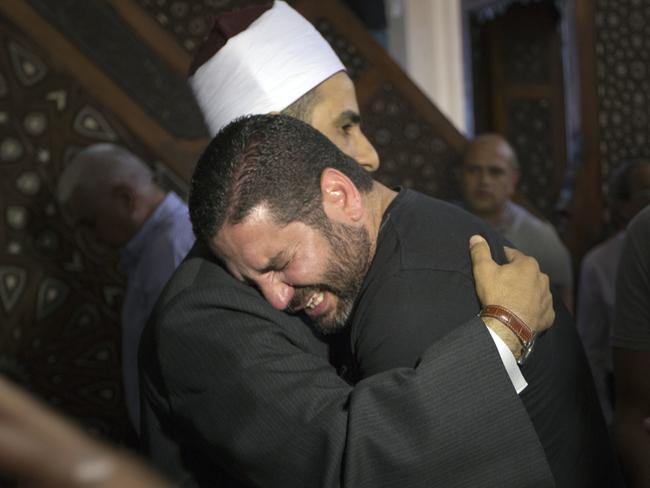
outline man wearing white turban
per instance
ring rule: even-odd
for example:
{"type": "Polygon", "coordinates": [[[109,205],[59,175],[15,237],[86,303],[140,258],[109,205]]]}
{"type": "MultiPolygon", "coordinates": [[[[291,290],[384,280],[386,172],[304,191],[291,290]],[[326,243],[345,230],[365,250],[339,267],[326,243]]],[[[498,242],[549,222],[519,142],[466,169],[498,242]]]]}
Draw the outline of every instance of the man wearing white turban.
{"type": "Polygon", "coordinates": [[[197,55],[190,69],[189,82],[196,97],[212,136],[231,121],[244,115],[282,112],[300,119],[317,128],[341,149],[370,171],[375,171],[379,165],[377,153],[362,131],[360,125],[361,120],[354,87],[341,62],[330,46],[312,25],[284,2],[276,1],[272,8],[268,5],[222,15],[216,19],[213,30],[197,55]]]}

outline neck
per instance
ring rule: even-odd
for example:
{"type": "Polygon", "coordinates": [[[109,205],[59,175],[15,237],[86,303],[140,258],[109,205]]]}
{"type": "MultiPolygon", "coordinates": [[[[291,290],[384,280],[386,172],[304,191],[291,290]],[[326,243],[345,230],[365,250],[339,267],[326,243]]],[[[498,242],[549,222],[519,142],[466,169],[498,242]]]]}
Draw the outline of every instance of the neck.
{"type": "Polygon", "coordinates": [[[488,212],[475,212],[476,215],[482,219],[487,222],[492,226],[496,228],[500,227],[503,223],[506,215],[507,202],[494,211],[488,212]]]}
{"type": "Polygon", "coordinates": [[[503,219],[503,212],[499,212],[497,213],[493,213],[489,214],[479,215],[479,217],[487,222],[492,226],[494,227],[498,227],[501,223],[503,219]]]}
{"type": "Polygon", "coordinates": [[[390,204],[398,193],[375,181],[372,189],[369,193],[366,199],[366,207],[369,215],[368,230],[371,241],[371,254],[373,257],[376,249],[379,231],[384,214],[390,204]]]}

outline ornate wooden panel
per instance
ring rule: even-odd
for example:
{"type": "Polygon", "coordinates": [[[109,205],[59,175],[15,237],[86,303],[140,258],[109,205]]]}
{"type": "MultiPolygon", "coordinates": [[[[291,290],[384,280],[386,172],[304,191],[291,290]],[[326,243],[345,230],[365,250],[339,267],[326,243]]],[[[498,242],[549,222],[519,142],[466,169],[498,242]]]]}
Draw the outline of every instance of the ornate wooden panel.
{"type": "Polygon", "coordinates": [[[575,180],[576,186],[569,237],[574,250],[580,255],[605,238],[611,230],[606,219],[605,211],[609,177],[613,169],[627,158],[650,157],[649,141],[650,131],[648,104],[650,97],[650,81],[649,62],[650,32],[647,27],[647,21],[650,17],[650,4],[644,0],[598,0],[591,2],[576,1],[576,14],[579,37],[581,107],[582,119],[582,163],[575,180]]]}
{"type": "Polygon", "coordinates": [[[624,160],[650,156],[650,112],[648,108],[650,101],[650,36],[646,25],[650,18],[650,2],[638,0],[600,0],[596,2],[595,15],[596,41],[595,47],[597,62],[598,123],[600,135],[599,151],[603,191],[607,192],[607,182],[612,170],[624,160]]]}
{"type": "MultiPolygon", "coordinates": [[[[121,390],[120,367],[120,312],[124,281],[114,252],[97,243],[81,229],[71,227],[55,201],[54,193],[60,171],[79,148],[100,140],[123,143],[153,165],[162,181],[183,194],[195,160],[207,141],[199,113],[183,79],[192,54],[218,12],[260,2],[227,0],[94,0],[27,0],[0,3],[0,152],[0,369],[89,427],[115,439],[123,438],[126,417],[121,390]]],[[[337,2],[292,2],[329,40],[355,79],[368,133],[384,161],[378,177],[389,184],[404,184],[441,197],[456,194],[449,171],[465,140],[373,41],[353,15],[337,2]]]]}
{"type": "Polygon", "coordinates": [[[133,139],[103,105],[86,93],[72,77],[58,69],[45,54],[4,17],[0,29],[3,41],[0,53],[0,73],[2,88],[0,92],[0,210],[2,217],[0,228],[0,313],[2,317],[0,331],[0,369],[70,414],[82,419],[97,430],[119,439],[124,429],[120,373],[119,316],[124,279],[116,267],[115,256],[89,239],[81,230],[70,228],[61,214],[54,195],[57,177],[67,161],[79,148],[96,141],[118,141],[125,143],[133,139]]]}
{"type": "Polygon", "coordinates": [[[171,0],[167,1],[151,0],[135,0],[138,5],[163,28],[172,35],[178,44],[190,55],[194,53],[210,30],[215,16],[222,12],[234,11],[253,4],[268,4],[269,0],[171,0]]]}
{"type": "Polygon", "coordinates": [[[441,198],[457,198],[458,192],[452,172],[466,142],[464,138],[455,128],[410,80],[363,28],[358,20],[338,2],[319,3],[306,1],[294,2],[297,8],[320,29],[344,62],[356,84],[358,96],[367,135],[378,151],[382,164],[377,174],[378,179],[388,185],[404,185],[441,198]]]}
{"type": "Polygon", "coordinates": [[[450,199],[458,197],[457,183],[453,174],[453,167],[461,152],[432,127],[413,102],[402,95],[393,83],[386,80],[368,101],[363,109],[366,131],[380,155],[382,165],[379,172],[379,179],[389,186],[403,185],[440,198],[450,199]]]}

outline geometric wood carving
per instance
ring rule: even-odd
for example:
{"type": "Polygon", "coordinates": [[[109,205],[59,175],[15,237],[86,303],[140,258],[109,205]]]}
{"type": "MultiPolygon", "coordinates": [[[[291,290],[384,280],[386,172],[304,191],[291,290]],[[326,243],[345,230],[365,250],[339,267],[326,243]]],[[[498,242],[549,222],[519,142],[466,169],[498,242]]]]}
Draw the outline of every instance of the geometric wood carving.
{"type": "Polygon", "coordinates": [[[14,266],[0,266],[0,299],[3,309],[6,314],[10,314],[12,310],[21,297],[25,289],[27,277],[27,270],[14,266]]]}

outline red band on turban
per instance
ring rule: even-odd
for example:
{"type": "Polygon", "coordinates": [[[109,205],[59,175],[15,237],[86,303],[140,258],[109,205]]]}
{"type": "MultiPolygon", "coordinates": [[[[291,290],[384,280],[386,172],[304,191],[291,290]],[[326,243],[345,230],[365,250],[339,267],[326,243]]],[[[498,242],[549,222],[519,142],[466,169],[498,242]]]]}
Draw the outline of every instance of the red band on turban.
{"type": "Polygon", "coordinates": [[[188,76],[192,76],[196,71],[218,51],[225,45],[228,40],[246,29],[265,12],[273,6],[273,2],[263,5],[257,5],[231,12],[226,12],[220,15],[215,18],[214,25],[209,35],[205,40],[197,52],[190,66],[188,76]]]}

